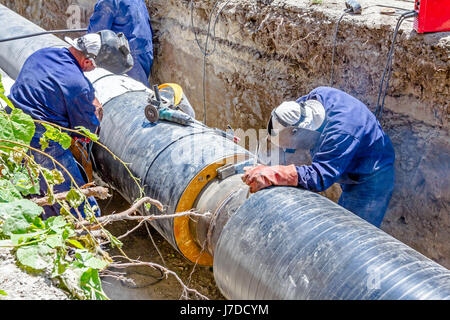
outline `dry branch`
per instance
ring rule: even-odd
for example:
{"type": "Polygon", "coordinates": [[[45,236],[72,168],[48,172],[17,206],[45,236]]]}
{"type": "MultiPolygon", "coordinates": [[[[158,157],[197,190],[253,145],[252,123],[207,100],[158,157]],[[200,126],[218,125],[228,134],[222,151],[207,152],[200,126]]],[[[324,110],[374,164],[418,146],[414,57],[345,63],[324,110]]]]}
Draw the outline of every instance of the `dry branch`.
{"type": "MultiPolygon", "coordinates": [[[[111,196],[108,192],[108,189],[103,187],[93,187],[91,188],[83,189],[79,189],[79,191],[87,197],[94,196],[94,197],[102,200],[106,199],[111,196]]],[[[40,206],[52,205],[49,202],[49,197],[45,197],[41,198],[35,198],[30,200],[40,206]]],[[[56,200],[64,200],[69,192],[62,192],[64,193],[59,193],[54,196],[56,200]]]]}

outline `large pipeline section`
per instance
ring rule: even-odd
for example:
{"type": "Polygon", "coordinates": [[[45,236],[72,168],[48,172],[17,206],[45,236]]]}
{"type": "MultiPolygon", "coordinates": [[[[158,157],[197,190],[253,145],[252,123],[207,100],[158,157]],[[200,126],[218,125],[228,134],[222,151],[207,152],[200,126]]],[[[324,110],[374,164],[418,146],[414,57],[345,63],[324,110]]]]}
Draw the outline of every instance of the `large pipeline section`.
{"type": "MultiPolygon", "coordinates": [[[[151,90],[125,76],[112,75],[102,69],[86,74],[96,89],[98,98],[104,104],[104,117],[99,139],[114,153],[127,163],[134,175],[140,178],[146,195],[159,200],[167,206],[165,212],[169,214],[197,208],[200,212],[211,212],[208,217],[192,219],[185,217],[153,222],[154,227],[186,258],[201,265],[214,265],[214,276],[221,291],[228,299],[450,299],[450,271],[429,259],[322,196],[302,189],[286,187],[270,188],[249,197],[247,187],[241,182],[239,173],[234,172],[224,175],[224,168],[255,157],[237,145],[222,132],[196,122],[186,127],[163,121],[152,124],[145,119],[144,110],[151,90]]],[[[63,41],[51,36],[33,39],[31,47],[29,38],[0,44],[0,66],[15,80],[26,58],[36,50],[50,46],[67,46],[63,41]]],[[[99,174],[130,202],[139,196],[139,189],[123,167],[101,148],[94,149],[99,174]]],[[[8,22],[0,31],[0,38],[43,30],[5,7],[0,5],[0,19],[8,22]]],[[[151,213],[162,214],[153,207],[151,213]]]]}

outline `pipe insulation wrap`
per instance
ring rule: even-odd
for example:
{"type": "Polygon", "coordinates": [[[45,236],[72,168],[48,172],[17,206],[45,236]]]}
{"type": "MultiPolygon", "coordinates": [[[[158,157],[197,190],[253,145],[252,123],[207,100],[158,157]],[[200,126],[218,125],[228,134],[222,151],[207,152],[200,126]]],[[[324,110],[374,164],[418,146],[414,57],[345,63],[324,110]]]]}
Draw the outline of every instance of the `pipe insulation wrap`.
{"type": "MultiPolygon", "coordinates": [[[[224,199],[218,199],[214,219],[217,223],[210,233],[197,232],[198,237],[211,239],[210,250],[214,255],[214,275],[219,288],[226,297],[232,299],[450,299],[450,271],[427,258],[346,210],[320,195],[296,188],[280,187],[263,190],[246,199],[245,185],[237,179],[236,191],[230,190],[224,199]]],[[[99,140],[130,166],[132,173],[142,181],[147,195],[167,205],[167,214],[196,203],[209,207],[217,203],[201,197],[214,197],[214,192],[200,192],[205,188],[214,188],[215,170],[218,160],[238,155],[253,156],[216,131],[197,123],[185,127],[163,121],[150,124],[143,115],[149,91],[137,82],[124,76],[114,76],[103,71],[86,75],[92,78],[97,95],[104,103],[104,118],[99,140]]],[[[0,43],[0,67],[15,79],[27,57],[37,50],[51,46],[68,46],[64,41],[52,35],[0,43]]],[[[139,196],[137,187],[122,165],[103,149],[94,148],[101,176],[115,187],[130,202],[139,196]]],[[[43,30],[0,4],[0,17],[9,23],[0,29],[0,39],[15,35],[42,31],[43,30]]],[[[178,246],[174,220],[163,220],[153,225],[177,250],[178,246]]],[[[160,214],[153,207],[152,213],[160,214]]],[[[197,225],[206,226],[201,220],[197,225]]]]}
{"type": "Polygon", "coordinates": [[[348,211],[320,195],[296,188],[286,187],[278,187],[261,191],[250,197],[229,220],[222,232],[215,250],[214,269],[215,280],[225,297],[233,299],[387,299],[450,299],[450,271],[446,269],[348,211]]]}
{"type": "MultiPolygon", "coordinates": [[[[0,66],[11,78],[16,79],[24,63],[29,56],[36,51],[45,47],[67,47],[70,45],[53,35],[43,35],[41,36],[5,42],[0,43],[0,66]]],[[[23,35],[45,31],[44,29],[30,22],[30,21],[4,6],[0,4],[0,21],[3,22],[0,33],[2,39],[12,36],[23,35]]]]}
{"type": "MultiPolygon", "coordinates": [[[[100,141],[107,146],[115,154],[129,164],[129,168],[133,174],[141,179],[146,195],[158,200],[167,206],[166,214],[171,214],[175,213],[180,199],[190,183],[197,176],[200,171],[210,164],[236,154],[247,154],[248,152],[230,140],[218,134],[214,130],[195,124],[188,126],[183,126],[163,121],[153,124],[145,118],[144,109],[147,104],[148,93],[143,92],[130,92],[110,100],[104,106],[104,115],[100,135],[100,141]]],[[[102,177],[111,184],[131,203],[139,196],[139,189],[122,164],[112,158],[107,151],[99,147],[94,147],[94,152],[102,177]]],[[[151,222],[155,228],[176,248],[173,220],[166,219],[151,222]]],[[[158,214],[155,207],[150,212],[158,214]]]]}

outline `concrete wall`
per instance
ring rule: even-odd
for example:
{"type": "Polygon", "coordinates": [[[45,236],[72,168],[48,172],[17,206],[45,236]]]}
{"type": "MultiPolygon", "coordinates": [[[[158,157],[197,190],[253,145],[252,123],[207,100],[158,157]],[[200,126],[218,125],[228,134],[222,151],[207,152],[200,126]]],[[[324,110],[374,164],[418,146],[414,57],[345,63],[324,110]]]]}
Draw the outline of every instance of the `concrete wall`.
{"type": "MultiPolygon", "coordinates": [[[[218,8],[227,3],[219,17],[216,29],[216,52],[207,59],[206,96],[208,125],[224,129],[228,123],[235,128],[264,128],[272,109],[284,100],[297,98],[318,86],[329,85],[333,37],[336,23],[345,6],[340,2],[325,0],[319,5],[312,5],[310,1],[278,0],[222,0],[218,8]]],[[[450,33],[439,33],[420,35],[412,31],[412,21],[406,21],[402,26],[397,41],[390,89],[388,93],[382,125],[393,141],[396,152],[396,184],[394,195],[382,226],[385,231],[448,268],[450,267],[450,149],[449,126],[450,88],[450,33]]],[[[203,57],[196,43],[193,31],[197,32],[201,42],[204,42],[209,15],[214,4],[213,0],[196,0],[194,8],[194,30],[191,25],[189,0],[153,0],[148,2],[155,34],[155,63],[152,73],[152,83],[176,82],[183,86],[190,101],[195,106],[199,120],[203,118],[202,70],[203,57]]],[[[378,88],[397,17],[380,14],[380,4],[412,9],[412,2],[367,0],[361,2],[364,14],[360,16],[346,16],[341,22],[336,51],[335,74],[335,86],[355,96],[374,110],[376,103],[378,88]]],[[[65,27],[67,22],[66,10],[71,3],[81,3],[83,27],[85,26],[95,1],[38,0],[1,0],[1,2],[47,29],[65,27]]]]}

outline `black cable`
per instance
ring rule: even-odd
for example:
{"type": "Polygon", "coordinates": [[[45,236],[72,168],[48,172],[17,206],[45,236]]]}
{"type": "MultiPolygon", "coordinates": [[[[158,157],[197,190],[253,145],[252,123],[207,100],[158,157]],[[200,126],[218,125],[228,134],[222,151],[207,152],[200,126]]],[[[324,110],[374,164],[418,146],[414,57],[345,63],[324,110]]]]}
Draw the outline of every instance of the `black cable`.
{"type": "Polygon", "coordinates": [[[65,29],[61,30],[54,30],[46,31],[35,33],[24,35],[12,37],[10,38],[0,39],[0,43],[3,42],[11,41],[16,40],[27,38],[44,35],[51,34],[59,34],[70,33],[83,32],[87,32],[87,29],[65,29]]]}
{"type": "Polygon", "coordinates": [[[331,71],[330,84],[331,88],[333,86],[334,68],[335,53],[337,40],[338,31],[339,25],[344,16],[348,13],[352,11],[351,9],[346,9],[340,17],[338,21],[337,21],[334,38],[333,45],[332,56],[331,71]]]}
{"type": "Polygon", "coordinates": [[[221,13],[230,0],[226,1],[226,2],[218,12],[216,15],[215,20],[213,26],[213,32],[214,46],[212,51],[208,52],[208,45],[209,39],[211,35],[211,25],[214,11],[218,5],[220,0],[216,0],[210,13],[208,20],[208,25],[204,48],[200,43],[197,32],[195,30],[194,20],[193,17],[194,13],[193,11],[194,6],[193,4],[193,0],[191,2],[191,26],[193,30],[194,34],[195,40],[199,48],[203,55],[203,77],[202,75],[203,83],[203,90],[202,88],[203,96],[203,111],[204,113],[203,118],[203,122],[206,126],[207,118],[206,95],[206,73],[207,57],[215,53],[216,49],[216,27],[218,19],[221,13]]]}
{"type": "Polygon", "coordinates": [[[132,280],[128,279],[120,279],[121,285],[128,288],[133,289],[141,289],[149,287],[156,284],[160,282],[165,278],[165,274],[164,273],[161,269],[156,269],[159,271],[160,275],[159,277],[146,273],[137,271],[126,271],[126,276],[130,276],[134,274],[135,274],[155,279],[151,282],[146,283],[142,285],[131,285],[126,282],[131,282],[135,279],[132,280]]]}
{"type": "Polygon", "coordinates": [[[396,27],[393,36],[384,71],[380,83],[375,115],[379,121],[381,120],[384,107],[385,99],[389,85],[389,81],[391,76],[392,68],[392,64],[393,56],[395,48],[395,43],[399,28],[405,19],[412,17],[416,15],[416,11],[409,11],[400,15],[398,19],[396,27]],[[380,100],[383,93],[382,103],[380,105],[380,100]],[[386,79],[386,73],[389,74],[386,79]],[[384,90],[382,89],[384,84],[384,90]]]}

